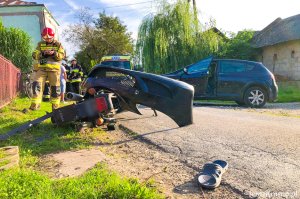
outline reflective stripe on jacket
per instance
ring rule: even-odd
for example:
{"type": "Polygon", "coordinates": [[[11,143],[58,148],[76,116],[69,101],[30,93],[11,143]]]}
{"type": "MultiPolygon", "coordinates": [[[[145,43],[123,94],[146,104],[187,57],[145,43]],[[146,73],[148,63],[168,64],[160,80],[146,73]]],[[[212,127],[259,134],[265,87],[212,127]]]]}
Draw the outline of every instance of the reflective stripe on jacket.
{"type": "Polygon", "coordinates": [[[68,79],[68,81],[72,83],[75,82],[80,82],[83,80],[81,79],[83,76],[83,71],[81,66],[80,65],[76,65],[74,66],[68,66],[66,67],[66,71],[68,79]]]}
{"type": "Polygon", "coordinates": [[[32,54],[33,59],[37,60],[38,62],[38,68],[42,68],[54,70],[58,70],[60,69],[61,61],[65,56],[65,52],[60,42],[59,42],[55,40],[51,43],[47,43],[44,41],[39,42],[36,48],[32,54]],[[55,54],[51,55],[47,55],[43,52],[47,50],[53,50],[55,54]]]}

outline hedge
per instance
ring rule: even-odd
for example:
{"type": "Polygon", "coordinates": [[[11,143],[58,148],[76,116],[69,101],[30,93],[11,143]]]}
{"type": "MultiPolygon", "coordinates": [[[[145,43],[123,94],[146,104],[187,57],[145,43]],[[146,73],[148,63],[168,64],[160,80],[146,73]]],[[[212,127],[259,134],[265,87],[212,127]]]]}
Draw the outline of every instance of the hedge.
{"type": "Polygon", "coordinates": [[[16,28],[8,28],[4,27],[0,19],[0,54],[1,54],[8,59],[12,61],[14,65],[15,65],[23,71],[27,71],[31,69],[32,63],[31,53],[32,53],[31,39],[29,35],[25,32],[20,29],[16,28]]]}

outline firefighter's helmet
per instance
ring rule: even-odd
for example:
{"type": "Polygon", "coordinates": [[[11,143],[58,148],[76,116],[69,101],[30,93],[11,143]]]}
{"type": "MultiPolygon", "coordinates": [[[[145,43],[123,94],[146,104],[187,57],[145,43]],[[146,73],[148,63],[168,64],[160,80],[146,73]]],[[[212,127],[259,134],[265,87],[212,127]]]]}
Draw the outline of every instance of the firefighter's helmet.
{"type": "Polygon", "coordinates": [[[52,28],[46,27],[45,27],[42,32],[42,37],[44,40],[47,39],[53,39],[55,35],[55,34],[52,28]]]}

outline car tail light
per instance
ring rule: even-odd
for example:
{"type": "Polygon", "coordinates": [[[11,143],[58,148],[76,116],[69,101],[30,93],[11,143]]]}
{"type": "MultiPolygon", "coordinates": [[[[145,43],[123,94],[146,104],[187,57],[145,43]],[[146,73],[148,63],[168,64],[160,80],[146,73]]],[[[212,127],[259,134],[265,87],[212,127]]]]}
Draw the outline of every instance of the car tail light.
{"type": "Polygon", "coordinates": [[[100,125],[104,124],[104,119],[103,118],[99,118],[95,120],[97,126],[102,126],[100,125]]]}
{"type": "Polygon", "coordinates": [[[95,99],[96,101],[96,107],[99,113],[100,112],[107,111],[108,109],[109,108],[105,97],[100,97],[95,99]]]}
{"type": "Polygon", "coordinates": [[[94,88],[90,88],[89,87],[88,92],[90,95],[95,95],[96,91],[94,88]]]}

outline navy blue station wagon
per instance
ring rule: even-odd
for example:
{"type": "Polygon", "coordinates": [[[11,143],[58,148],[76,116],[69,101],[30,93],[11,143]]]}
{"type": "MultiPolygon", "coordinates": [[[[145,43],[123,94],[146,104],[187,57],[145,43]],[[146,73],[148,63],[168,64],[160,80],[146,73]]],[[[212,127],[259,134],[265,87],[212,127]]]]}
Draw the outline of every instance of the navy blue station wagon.
{"type": "Polygon", "coordinates": [[[238,104],[256,108],[263,107],[267,101],[273,101],[277,99],[278,88],[273,74],[261,63],[251,61],[227,59],[214,59],[213,57],[209,57],[172,73],[166,74],[164,76],[186,82],[194,86],[195,91],[195,95],[194,99],[198,100],[203,99],[226,100],[233,100],[238,104]]]}

